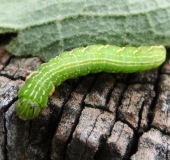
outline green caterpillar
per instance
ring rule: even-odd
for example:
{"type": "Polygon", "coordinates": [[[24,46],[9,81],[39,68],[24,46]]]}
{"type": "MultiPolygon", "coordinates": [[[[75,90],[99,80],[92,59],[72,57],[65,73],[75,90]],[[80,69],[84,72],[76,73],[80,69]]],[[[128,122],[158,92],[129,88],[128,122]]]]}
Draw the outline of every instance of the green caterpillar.
{"type": "Polygon", "coordinates": [[[90,46],[77,48],[71,51],[63,53],[56,57],[52,59],[47,63],[42,64],[37,71],[33,72],[26,80],[25,84],[21,88],[18,93],[19,99],[16,104],[15,110],[21,119],[26,120],[34,119],[45,106],[46,106],[49,96],[52,95],[55,90],[55,86],[59,86],[65,80],[70,78],[74,78],[78,76],[83,76],[89,73],[105,72],[114,73],[122,72],[125,73],[129,73],[143,71],[158,67],[160,65],[164,62],[166,55],[166,49],[162,46],[147,46],[133,47],[129,46],[125,47],[121,47],[109,45],[102,45],[92,45],[90,46]]]}

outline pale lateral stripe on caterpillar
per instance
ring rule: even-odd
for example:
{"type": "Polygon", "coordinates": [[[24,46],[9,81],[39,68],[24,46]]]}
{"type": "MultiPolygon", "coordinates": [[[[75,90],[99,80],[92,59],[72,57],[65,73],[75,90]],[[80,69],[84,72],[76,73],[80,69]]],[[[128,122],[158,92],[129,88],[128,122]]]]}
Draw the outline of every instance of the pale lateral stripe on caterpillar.
{"type": "Polygon", "coordinates": [[[107,45],[102,45],[93,45],[86,47],[80,47],[68,52],[64,52],[58,56],[52,59],[47,63],[42,64],[37,71],[33,72],[26,80],[25,84],[21,88],[18,93],[18,100],[16,105],[15,110],[19,117],[24,120],[31,119],[35,118],[39,113],[41,109],[45,107],[47,103],[49,95],[52,95],[55,89],[55,86],[57,86],[64,81],[69,78],[74,78],[77,76],[81,76],[86,75],[89,73],[105,72],[114,73],[118,72],[129,73],[148,70],[157,67],[163,63],[165,59],[166,55],[166,49],[162,46],[147,46],[133,47],[129,46],[120,48],[122,47],[107,45]]]}

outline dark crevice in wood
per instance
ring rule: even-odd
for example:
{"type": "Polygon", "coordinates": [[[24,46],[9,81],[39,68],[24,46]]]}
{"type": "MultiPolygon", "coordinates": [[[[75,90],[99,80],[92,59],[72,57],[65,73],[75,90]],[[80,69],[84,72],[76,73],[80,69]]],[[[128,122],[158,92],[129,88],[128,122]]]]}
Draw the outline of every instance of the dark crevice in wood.
{"type": "MultiPolygon", "coordinates": [[[[75,130],[77,125],[78,125],[80,116],[82,112],[83,108],[84,110],[84,106],[82,103],[81,108],[81,110],[79,115],[78,118],[79,116],[78,120],[77,118],[72,129],[69,137],[68,138],[68,139],[66,143],[65,150],[65,158],[66,156],[66,151],[69,143],[71,142],[73,133],[75,130]]],[[[82,102],[84,100],[83,98],[82,102]]]]}
{"type": "Polygon", "coordinates": [[[144,107],[144,103],[143,101],[138,115],[138,117],[139,117],[137,130],[138,133],[139,135],[140,133],[138,131],[139,131],[141,125],[142,115],[144,107]]]}
{"type": "MultiPolygon", "coordinates": [[[[138,115],[139,117],[138,125],[137,130],[136,128],[135,130],[131,124],[129,125],[132,129],[133,128],[134,134],[134,142],[129,153],[127,160],[130,159],[131,156],[137,152],[139,139],[142,135],[144,133],[140,133],[138,132],[140,127],[141,123],[142,114],[144,106],[144,101],[141,106],[141,108],[138,115]]],[[[127,125],[129,124],[125,122],[127,125]]]]}
{"type": "Polygon", "coordinates": [[[82,155],[81,160],[83,160],[84,155],[86,154],[87,148],[87,143],[88,139],[93,131],[95,126],[96,126],[97,121],[99,116],[104,113],[102,111],[96,118],[92,129],[89,134],[87,138],[86,139],[85,149],[83,154],[82,155]]]}
{"type": "Polygon", "coordinates": [[[107,139],[111,136],[111,133],[115,123],[116,123],[116,120],[113,124],[113,125],[110,126],[110,131],[107,137],[108,138],[104,138],[101,140],[101,144],[99,146],[97,151],[94,155],[94,160],[97,160],[99,158],[97,157],[100,151],[105,147],[107,139]]]}
{"type": "Polygon", "coordinates": [[[168,136],[170,137],[170,133],[166,133],[168,132],[164,130],[160,130],[160,128],[153,125],[151,126],[151,130],[152,128],[158,130],[159,130],[159,133],[160,131],[163,135],[168,136]]]}
{"type": "MultiPolygon", "coordinates": [[[[73,133],[75,130],[79,122],[80,117],[85,106],[85,104],[84,99],[85,99],[87,94],[90,92],[96,81],[98,76],[96,77],[95,78],[91,84],[91,85],[87,91],[84,95],[81,102],[81,110],[79,115],[75,122],[73,127],[72,128],[70,135],[68,138],[67,143],[66,141],[65,149],[64,154],[65,152],[64,159],[66,159],[66,154],[67,156],[66,151],[69,143],[71,142],[73,133]]],[[[81,93],[78,91],[76,91],[78,85],[77,85],[74,91],[77,93],[81,93]]],[[[81,80],[79,84],[82,82],[81,80]]]]}
{"type": "MultiPolygon", "coordinates": [[[[58,118],[55,120],[57,120],[54,126],[53,127],[52,138],[53,138],[57,129],[60,122],[63,111],[64,108],[66,104],[70,98],[71,94],[73,91],[73,87],[71,87],[71,90],[69,95],[64,101],[60,111],[58,115],[58,118]]],[[[52,147],[52,140],[50,145],[49,152],[49,157],[51,155],[52,147]]],[[[65,151],[66,149],[67,144],[65,147],[65,151]]]]}
{"type": "Polygon", "coordinates": [[[9,160],[8,155],[7,143],[7,139],[8,137],[7,136],[8,130],[6,126],[6,121],[7,121],[5,117],[5,113],[7,112],[11,105],[15,103],[18,99],[19,98],[15,98],[6,106],[4,106],[3,122],[4,132],[5,139],[4,144],[4,160],[9,160]]]}
{"type": "Polygon", "coordinates": [[[3,117],[4,133],[5,135],[4,150],[4,160],[8,160],[8,156],[7,143],[7,132],[6,123],[5,114],[3,117]]]}
{"type": "Polygon", "coordinates": [[[117,85],[117,82],[115,80],[115,84],[110,88],[108,93],[106,97],[106,106],[108,104],[111,97],[111,95],[115,86],[117,85]]]}
{"type": "Polygon", "coordinates": [[[10,103],[6,106],[4,106],[4,113],[8,111],[12,104],[14,104],[18,99],[18,97],[17,97],[12,100],[10,101],[12,102],[8,102],[10,103]]]}
{"type": "Polygon", "coordinates": [[[134,131],[134,140],[128,155],[127,156],[127,160],[129,160],[132,155],[136,153],[138,149],[138,145],[139,139],[142,135],[139,136],[138,132],[134,131]]]}
{"type": "Polygon", "coordinates": [[[20,80],[18,79],[25,81],[25,79],[21,77],[17,78],[17,79],[12,76],[6,74],[0,73],[0,76],[4,76],[5,77],[15,81],[16,80],[20,80]]]}
{"type": "MultiPolygon", "coordinates": [[[[3,71],[6,66],[9,65],[10,62],[14,56],[10,56],[10,57],[3,65],[3,66],[2,70],[1,69],[0,74],[1,76],[1,71],[2,71],[3,71]]],[[[6,76],[8,76],[7,73],[6,76]]],[[[13,77],[12,76],[12,78],[13,78],[13,77]]]]}
{"type": "MultiPolygon", "coordinates": [[[[10,75],[6,73],[1,73],[4,71],[5,67],[9,65],[11,61],[14,57],[15,56],[11,56],[7,61],[0,72],[0,76],[3,76],[8,78],[12,80],[20,80],[18,79],[25,81],[26,78],[25,78],[21,76],[17,78],[13,78],[15,77],[12,75],[10,75]]],[[[14,74],[14,76],[16,72],[17,74],[17,69],[14,74]]],[[[18,69],[19,69],[19,68],[18,67],[18,69]]]]}
{"type": "MultiPolygon", "coordinates": [[[[152,114],[147,115],[149,116],[148,119],[149,117],[148,130],[151,128],[151,124],[153,120],[154,116],[154,110],[157,102],[158,96],[157,92],[158,93],[159,93],[158,90],[158,86],[160,79],[160,77],[161,76],[159,76],[158,77],[155,84],[154,85],[154,90],[156,95],[155,96],[152,101],[151,106],[150,104],[150,109],[152,114]]],[[[160,69],[159,70],[158,74],[159,72],[159,75],[160,75],[160,69]]]]}
{"type": "Polygon", "coordinates": [[[64,158],[65,160],[66,155],[66,151],[69,143],[70,143],[72,139],[72,135],[75,130],[77,125],[78,125],[79,119],[81,114],[84,107],[85,106],[81,105],[81,110],[79,115],[78,118],[79,116],[78,120],[77,118],[73,126],[67,141],[66,142],[64,152],[65,153],[64,158]]]}
{"type": "Polygon", "coordinates": [[[50,126],[49,133],[51,133],[50,142],[49,148],[47,148],[48,150],[47,155],[48,159],[46,160],[51,160],[50,154],[51,155],[52,141],[54,135],[56,130],[56,128],[58,124],[57,122],[59,122],[58,119],[59,118],[53,117],[52,116],[50,126]]]}
{"type": "Polygon", "coordinates": [[[120,105],[121,105],[123,97],[124,94],[128,87],[128,86],[127,84],[123,91],[122,96],[121,94],[120,98],[118,102],[118,105],[116,109],[116,117],[115,121],[121,120],[120,121],[122,120],[120,119],[119,118],[119,110],[118,110],[120,105]]]}

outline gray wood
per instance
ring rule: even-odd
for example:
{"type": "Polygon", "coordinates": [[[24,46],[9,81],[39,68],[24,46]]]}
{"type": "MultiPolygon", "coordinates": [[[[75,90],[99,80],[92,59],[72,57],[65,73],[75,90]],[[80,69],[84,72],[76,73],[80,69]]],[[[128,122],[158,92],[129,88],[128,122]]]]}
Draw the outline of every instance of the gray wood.
{"type": "Polygon", "coordinates": [[[0,46],[0,51],[0,159],[5,160],[35,160],[39,159],[44,160],[71,160],[77,160],[81,159],[86,160],[110,160],[114,159],[119,160],[134,159],[170,159],[169,155],[169,139],[170,129],[169,125],[170,89],[170,66],[168,60],[160,69],[156,69],[142,73],[128,74],[110,74],[106,73],[92,74],[72,80],[68,80],[57,87],[54,95],[49,98],[48,104],[36,119],[29,121],[24,121],[19,119],[14,110],[15,103],[17,100],[17,92],[24,82],[25,77],[39,66],[42,62],[37,57],[29,58],[20,58],[14,57],[7,53],[4,46],[0,46]]]}

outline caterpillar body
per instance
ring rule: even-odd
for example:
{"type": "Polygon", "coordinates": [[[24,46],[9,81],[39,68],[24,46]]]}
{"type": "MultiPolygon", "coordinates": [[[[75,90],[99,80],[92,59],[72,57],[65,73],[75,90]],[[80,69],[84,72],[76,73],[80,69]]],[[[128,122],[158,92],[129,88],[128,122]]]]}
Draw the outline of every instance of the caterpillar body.
{"type": "Polygon", "coordinates": [[[164,62],[166,55],[166,49],[162,46],[145,46],[135,47],[129,46],[125,47],[121,47],[109,45],[92,45],[90,46],[77,48],[71,51],[67,51],[52,59],[47,63],[42,64],[41,66],[26,79],[25,84],[21,88],[18,93],[18,100],[14,109],[21,119],[26,120],[34,119],[39,113],[46,105],[49,97],[55,91],[55,87],[60,85],[64,81],[70,78],[74,78],[78,76],[83,76],[89,73],[105,72],[114,73],[122,72],[123,73],[127,73],[138,72],[147,70],[158,67],[160,65],[164,62]]]}

